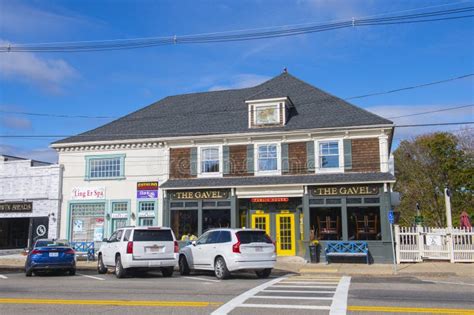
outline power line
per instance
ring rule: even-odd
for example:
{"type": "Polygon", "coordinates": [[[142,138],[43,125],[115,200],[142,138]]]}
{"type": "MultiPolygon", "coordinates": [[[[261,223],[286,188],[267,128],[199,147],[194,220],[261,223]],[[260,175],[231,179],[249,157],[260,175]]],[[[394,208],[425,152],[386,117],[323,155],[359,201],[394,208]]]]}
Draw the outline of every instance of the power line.
{"type": "Polygon", "coordinates": [[[425,87],[443,83],[445,83],[457,80],[463,79],[474,76],[474,73],[464,75],[460,76],[446,79],[427,83],[416,85],[401,88],[380,92],[378,92],[367,94],[345,98],[345,100],[357,99],[364,98],[381,95],[389,94],[398,92],[408,90],[425,87]]]}
{"type": "MultiPolygon", "coordinates": [[[[140,137],[140,139],[146,137],[156,137],[177,136],[175,137],[186,135],[192,136],[193,135],[201,135],[201,134],[191,133],[169,134],[152,134],[154,133],[146,134],[130,134],[124,133],[122,134],[115,134],[89,135],[85,134],[73,135],[4,135],[6,134],[0,135],[0,138],[59,138],[72,137],[76,138],[87,137],[85,138],[94,137],[120,136],[135,137],[140,137]]],[[[450,122],[440,123],[418,124],[394,125],[392,127],[399,128],[415,127],[434,126],[459,125],[465,125],[474,124],[474,121],[467,121],[465,122],[450,122]]],[[[214,135],[212,134],[202,134],[204,135],[214,135]]],[[[117,140],[123,140],[122,138],[117,140]]]]}
{"type": "Polygon", "coordinates": [[[175,36],[148,38],[142,38],[80,42],[47,43],[31,44],[9,44],[6,46],[0,46],[0,52],[77,52],[111,50],[140,48],[156,46],[184,44],[195,44],[242,41],[282,37],[321,32],[345,28],[364,26],[389,25],[416,23],[421,23],[469,18],[474,16],[470,12],[474,11],[474,6],[468,6],[455,9],[443,10],[413,14],[397,15],[378,18],[352,19],[334,23],[287,27],[288,26],[280,26],[272,29],[252,32],[247,31],[243,32],[235,31],[217,33],[175,36]]]}
{"type": "Polygon", "coordinates": [[[387,117],[387,119],[393,119],[407,117],[434,113],[447,111],[459,109],[463,108],[472,107],[474,106],[474,104],[468,104],[470,105],[466,105],[441,109],[429,111],[416,113],[404,115],[399,116],[387,117]]]}
{"type": "MultiPolygon", "coordinates": [[[[474,73],[467,74],[437,81],[420,84],[396,89],[383,92],[377,92],[344,98],[344,100],[358,99],[394,93],[409,90],[425,87],[433,85],[445,83],[468,78],[474,76],[474,73]]],[[[116,119],[121,118],[118,116],[99,116],[77,115],[60,114],[42,113],[32,112],[16,111],[0,110],[0,113],[19,115],[35,116],[57,118],[70,118],[93,119],[116,119]]],[[[122,118],[121,121],[128,121],[154,119],[169,119],[164,116],[146,116],[148,117],[132,118],[122,118]]],[[[215,113],[218,111],[201,111],[197,113],[181,113],[172,117],[181,116],[187,117],[185,116],[205,115],[215,113]]],[[[223,110],[219,112],[235,112],[248,111],[248,109],[227,110],[223,110]]],[[[315,103],[302,103],[297,106],[308,105],[312,105],[315,103]]],[[[388,119],[398,118],[400,117],[388,117],[388,119]]],[[[450,109],[445,110],[453,110],[459,108],[457,107],[450,109]]],[[[265,106],[259,106],[260,110],[265,106]]],[[[471,105],[467,105],[464,107],[473,106],[471,105]]],[[[419,113],[414,115],[420,115],[419,113]]]]}

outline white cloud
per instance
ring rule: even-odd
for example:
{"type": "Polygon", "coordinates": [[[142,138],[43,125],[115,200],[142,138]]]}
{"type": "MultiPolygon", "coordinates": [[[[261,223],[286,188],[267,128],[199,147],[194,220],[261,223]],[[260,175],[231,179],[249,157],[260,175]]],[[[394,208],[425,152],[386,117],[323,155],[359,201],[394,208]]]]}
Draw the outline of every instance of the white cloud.
{"type": "MultiPolygon", "coordinates": [[[[390,118],[424,112],[432,111],[452,107],[456,107],[456,105],[446,105],[438,104],[436,105],[403,105],[379,106],[367,107],[366,109],[374,113],[391,120],[397,125],[426,124],[430,124],[448,122],[454,122],[473,121],[474,115],[474,107],[469,107],[461,108],[459,109],[427,114],[406,117],[394,118],[390,118]]],[[[409,139],[418,135],[438,131],[458,131],[463,127],[459,125],[452,125],[450,126],[431,126],[421,127],[399,128],[395,128],[395,139],[398,140],[409,139]]],[[[458,105],[462,106],[463,104],[458,105]]]]}
{"type": "Polygon", "coordinates": [[[27,130],[31,129],[32,125],[32,121],[26,118],[12,116],[8,116],[4,115],[4,116],[0,117],[0,126],[11,129],[26,130],[27,130]]]}
{"type": "Polygon", "coordinates": [[[251,74],[239,74],[229,77],[231,78],[226,79],[224,83],[212,85],[209,89],[209,91],[213,91],[231,89],[238,89],[250,87],[255,86],[264,82],[270,79],[271,77],[263,75],[251,74]]]}
{"type": "MultiPolygon", "coordinates": [[[[60,92],[63,84],[71,79],[77,78],[79,75],[75,68],[74,68],[65,61],[61,59],[52,59],[40,58],[37,54],[26,52],[15,52],[13,53],[3,53],[0,59],[0,78],[2,79],[21,80],[36,84],[52,92],[60,92]]],[[[10,44],[6,41],[0,40],[0,45],[4,46],[10,44]]]]}
{"type": "Polygon", "coordinates": [[[50,148],[43,148],[29,149],[21,148],[16,146],[0,144],[0,154],[10,155],[46,162],[57,163],[58,159],[58,156],[56,151],[50,148]]]}

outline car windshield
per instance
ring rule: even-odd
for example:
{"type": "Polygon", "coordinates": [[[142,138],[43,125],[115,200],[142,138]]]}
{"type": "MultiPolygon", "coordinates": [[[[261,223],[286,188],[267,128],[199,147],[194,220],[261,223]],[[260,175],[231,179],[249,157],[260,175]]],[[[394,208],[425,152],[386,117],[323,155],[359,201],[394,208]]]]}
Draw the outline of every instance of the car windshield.
{"type": "Polygon", "coordinates": [[[258,243],[272,243],[272,241],[268,235],[263,231],[240,231],[236,233],[236,234],[241,244],[258,243]]]}
{"type": "Polygon", "coordinates": [[[134,242],[138,242],[143,241],[141,242],[154,241],[173,241],[173,237],[171,231],[172,230],[156,230],[149,229],[145,230],[136,230],[134,231],[133,240],[134,242]]]}
{"type": "Polygon", "coordinates": [[[50,246],[55,244],[55,242],[51,240],[43,240],[41,241],[37,241],[35,245],[35,247],[43,247],[50,246]]]}
{"type": "Polygon", "coordinates": [[[48,247],[65,246],[69,246],[69,245],[67,241],[63,241],[57,240],[58,241],[48,240],[40,240],[42,241],[37,241],[35,245],[36,249],[38,247],[48,247]]]}

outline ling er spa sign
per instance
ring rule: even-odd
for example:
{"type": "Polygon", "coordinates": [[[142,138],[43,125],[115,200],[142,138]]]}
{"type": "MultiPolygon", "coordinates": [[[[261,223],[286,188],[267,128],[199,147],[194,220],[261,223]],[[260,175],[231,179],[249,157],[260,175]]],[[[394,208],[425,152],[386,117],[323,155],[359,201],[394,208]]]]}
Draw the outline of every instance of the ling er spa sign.
{"type": "Polygon", "coordinates": [[[375,185],[350,185],[348,186],[331,186],[313,187],[312,192],[313,196],[341,196],[362,195],[377,195],[379,192],[379,187],[375,185]]]}

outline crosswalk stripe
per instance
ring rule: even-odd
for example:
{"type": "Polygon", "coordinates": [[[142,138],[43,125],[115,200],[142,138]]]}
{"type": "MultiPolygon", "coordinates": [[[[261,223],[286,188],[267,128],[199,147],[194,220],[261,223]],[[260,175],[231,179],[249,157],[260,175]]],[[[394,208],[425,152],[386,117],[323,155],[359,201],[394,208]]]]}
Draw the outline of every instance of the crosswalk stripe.
{"type": "Polygon", "coordinates": [[[255,296],[251,297],[251,299],[256,298],[275,299],[284,299],[303,300],[332,300],[332,297],[309,297],[291,296],[264,296],[258,295],[260,296],[255,296]]]}
{"type": "Polygon", "coordinates": [[[336,285],[340,282],[324,282],[314,281],[310,282],[296,281],[282,281],[281,284],[316,284],[327,285],[331,285],[338,286],[336,285]]]}
{"type": "Polygon", "coordinates": [[[276,304],[278,305],[272,304],[242,304],[237,307],[256,308],[275,308],[282,309],[280,308],[289,309],[300,309],[319,310],[330,310],[330,306],[322,306],[302,305],[290,305],[276,304]]]}
{"type": "Polygon", "coordinates": [[[324,286],[306,285],[307,286],[299,285],[275,285],[272,287],[279,288],[313,288],[330,289],[334,289],[338,286],[324,286]]]}
{"type": "Polygon", "coordinates": [[[333,294],[337,291],[317,291],[311,290],[313,291],[305,290],[269,290],[266,289],[261,291],[262,292],[270,292],[274,293],[278,292],[289,293],[316,293],[333,294]]]}

